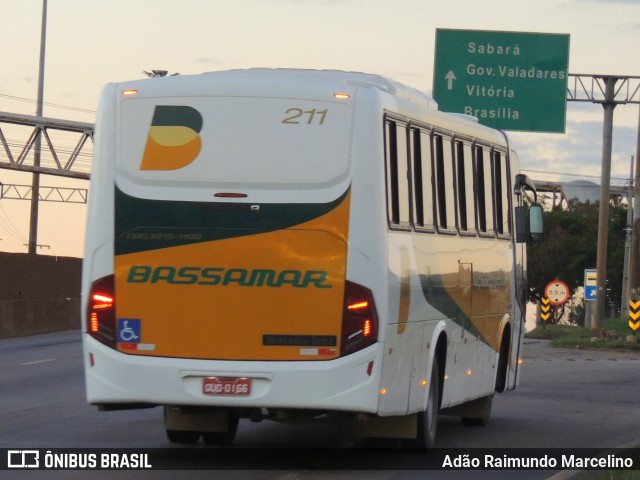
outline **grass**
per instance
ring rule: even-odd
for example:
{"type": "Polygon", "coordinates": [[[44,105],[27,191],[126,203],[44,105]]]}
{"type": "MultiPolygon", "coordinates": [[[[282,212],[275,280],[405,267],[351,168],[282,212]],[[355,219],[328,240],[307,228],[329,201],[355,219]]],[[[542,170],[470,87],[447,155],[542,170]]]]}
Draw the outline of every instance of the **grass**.
{"type": "Polygon", "coordinates": [[[613,333],[613,336],[609,336],[592,341],[590,330],[580,326],[562,325],[546,325],[546,328],[539,327],[525,335],[525,338],[542,339],[546,339],[551,340],[551,345],[558,347],[605,349],[616,349],[634,351],[640,352],[640,329],[634,333],[638,338],[639,343],[628,343],[626,340],[627,335],[634,334],[629,326],[627,318],[613,318],[611,319],[605,319],[603,331],[613,333]]]}

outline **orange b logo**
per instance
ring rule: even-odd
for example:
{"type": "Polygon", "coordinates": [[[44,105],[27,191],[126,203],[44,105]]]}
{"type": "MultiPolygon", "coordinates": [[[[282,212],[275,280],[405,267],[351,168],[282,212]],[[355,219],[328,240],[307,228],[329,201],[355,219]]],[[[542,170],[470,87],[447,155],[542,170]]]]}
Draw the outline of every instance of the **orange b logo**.
{"type": "Polygon", "coordinates": [[[170,106],[158,105],[155,109],[141,165],[141,170],[176,170],[184,167],[192,162],[199,154],[201,147],[201,139],[199,135],[203,122],[202,116],[196,109],[186,106],[170,106]]]}

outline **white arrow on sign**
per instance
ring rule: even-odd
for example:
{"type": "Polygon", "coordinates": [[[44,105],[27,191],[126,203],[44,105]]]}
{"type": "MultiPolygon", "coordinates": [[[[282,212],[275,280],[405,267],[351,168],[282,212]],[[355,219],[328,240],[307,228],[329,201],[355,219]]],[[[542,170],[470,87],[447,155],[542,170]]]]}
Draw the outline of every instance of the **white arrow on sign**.
{"type": "Polygon", "coordinates": [[[453,71],[451,70],[450,70],[445,77],[448,83],[447,84],[447,88],[448,90],[452,90],[453,88],[453,80],[456,80],[456,77],[453,71]]]}

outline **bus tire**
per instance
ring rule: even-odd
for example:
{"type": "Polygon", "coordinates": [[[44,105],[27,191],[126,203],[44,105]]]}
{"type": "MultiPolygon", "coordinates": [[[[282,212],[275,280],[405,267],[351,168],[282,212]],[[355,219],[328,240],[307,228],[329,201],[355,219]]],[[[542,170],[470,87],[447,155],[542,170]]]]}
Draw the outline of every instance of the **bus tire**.
{"type": "Polygon", "coordinates": [[[228,416],[227,430],[223,432],[203,432],[202,434],[203,440],[206,445],[221,446],[231,445],[235,438],[237,432],[239,421],[238,415],[230,412],[228,416]]]}
{"type": "Polygon", "coordinates": [[[196,444],[200,437],[201,433],[196,431],[176,430],[170,430],[166,430],[168,439],[173,443],[190,444],[196,444]]]}
{"type": "Polygon", "coordinates": [[[417,420],[417,436],[415,440],[411,442],[411,447],[423,450],[427,450],[433,448],[435,444],[437,428],[437,420],[440,401],[440,387],[438,359],[434,356],[432,368],[426,407],[424,411],[418,413],[417,420]]]}
{"type": "Polygon", "coordinates": [[[501,393],[505,391],[507,387],[507,382],[508,364],[510,349],[510,330],[507,326],[503,335],[498,358],[495,387],[495,392],[501,393]]]}

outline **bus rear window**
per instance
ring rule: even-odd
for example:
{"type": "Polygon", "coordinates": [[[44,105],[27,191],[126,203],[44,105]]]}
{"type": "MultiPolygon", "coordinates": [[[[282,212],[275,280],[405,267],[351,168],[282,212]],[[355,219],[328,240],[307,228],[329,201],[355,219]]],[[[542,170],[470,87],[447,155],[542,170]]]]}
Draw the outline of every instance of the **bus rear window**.
{"type": "Polygon", "coordinates": [[[145,181],[174,182],[203,182],[221,186],[242,184],[248,188],[266,188],[270,186],[311,188],[337,182],[346,177],[348,166],[348,144],[350,137],[350,111],[348,106],[340,103],[290,99],[229,97],[199,97],[201,98],[127,99],[121,105],[120,137],[118,157],[118,172],[129,177],[145,181]]]}

